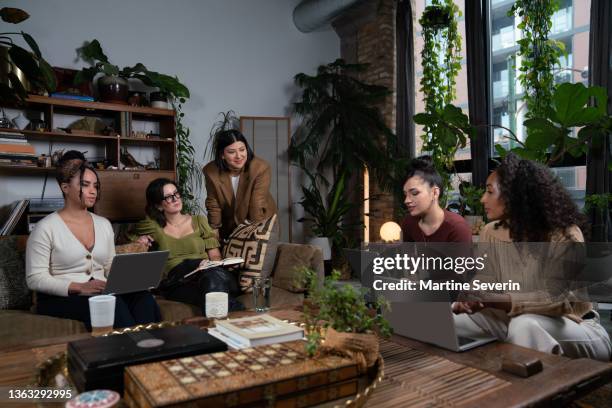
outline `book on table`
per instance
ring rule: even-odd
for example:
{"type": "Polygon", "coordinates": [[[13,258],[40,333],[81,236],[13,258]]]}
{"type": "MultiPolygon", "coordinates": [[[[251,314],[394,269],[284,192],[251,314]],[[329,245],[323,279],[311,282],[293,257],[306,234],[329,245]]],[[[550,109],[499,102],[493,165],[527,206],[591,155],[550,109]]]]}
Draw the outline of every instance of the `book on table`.
{"type": "Polygon", "coordinates": [[[229,257],[219,261],[214,261],[206,259],[202,260],[198,267],[194,270],[188,273],[184,277],[186,278],[198,272],[215,267],[224,266],[232,266],[239,265],[245,262],[244,258],[238,257],[229,257]]]}
{"type": "Polygon", "coordinates": [[[216,321],[216,327],[212,331],[208,330],[212,336],[224,341],[233,348],[244,348],[291,341],[303,339],[304,334],[304,330],[297,326],[282,321],[269,315],[266,314],[236,319],[220,320],[216,321]]]}

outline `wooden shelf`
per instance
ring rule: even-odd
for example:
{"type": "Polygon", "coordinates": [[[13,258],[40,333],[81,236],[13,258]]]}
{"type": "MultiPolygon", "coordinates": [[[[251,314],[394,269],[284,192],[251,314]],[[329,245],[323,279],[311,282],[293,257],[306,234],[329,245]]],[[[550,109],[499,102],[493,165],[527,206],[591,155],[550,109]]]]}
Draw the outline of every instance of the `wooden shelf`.
{"type": "Polygon", "coordinates": [[[31,104],[39,104],[82,109],[91,110],[99,110],[121,112],[129,112],[151,116],[174,116],[174,110],[168,109],[163,109],[147,107],[141,107],[128,105],[99,102],[92,102],[55,98],[35,95],[31,95],[25,100],[31,104]]]}
{"type": "MultiPolygon", "coordinates": [[[[30,174],[43,174],[55,171],[55,167],[46,168],[44,167],[37,167],[21,165],[10,165],[0,164],[0,172],[4,173],[8,172],[12,172],[30,174]]],[[[138,173],[173,173],[173,170],[123,170],[105,169],[101,170],[96,168],[96,172],[101,173],[113,173],[117,174],[119,173],[123,174],[138,173]]]]}
{"type": "Polygon", "coordinates": [[[167,139],[165,138],[159,139],[153,139],[131,138],[125,138],[123,137],[118,139],[121,141],[121,144],[128,144],[132,145],[143,144],[145,145],[150,144],[173,144],[175,140],[171,139],[167,139]]]}

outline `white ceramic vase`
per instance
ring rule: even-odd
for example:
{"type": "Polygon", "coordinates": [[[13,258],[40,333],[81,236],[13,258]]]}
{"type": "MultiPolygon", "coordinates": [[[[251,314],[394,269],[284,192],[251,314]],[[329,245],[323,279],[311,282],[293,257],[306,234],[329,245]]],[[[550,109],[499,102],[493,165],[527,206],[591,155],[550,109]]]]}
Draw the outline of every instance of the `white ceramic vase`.
{"type": "Polygon", "coordinates": [[[317,237],[313,238],[310,238],[308,242],[311,245],[318,246],[316,247],[322,248],[321,249],[323,253],[323,259],[326,260],[330,260],[331,258],[331,247],[329,238],[325,237],[317,237]]]}

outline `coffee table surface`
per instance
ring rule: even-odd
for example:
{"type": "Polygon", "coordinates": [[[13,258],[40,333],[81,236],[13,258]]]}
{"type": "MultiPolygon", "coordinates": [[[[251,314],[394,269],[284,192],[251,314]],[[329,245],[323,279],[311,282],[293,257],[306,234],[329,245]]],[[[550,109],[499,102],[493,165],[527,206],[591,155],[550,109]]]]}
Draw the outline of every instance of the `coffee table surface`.
{"type": "MultiPolygon", "coordinates": [[[[424,352],[470,368],[476,368],[510,384],[502,388],[488,392],[469,403],[469,407],[500,407],[523,406],[549,402],[560,403],[577,398],[604,384],[612,379],[612,364],[585,359],[571,359],[547,354],[504,343],[492,343],[461,353],[456,353],[399,336],[393,336],[390,341],[410,349],[424,352]],[[545,367],[543,371],[529,378],[523,378],[501,371],[501,361],[504,356],[531,356],[539,358],[545,367]]],[[[55,355],[66,350],[66,342],[90,337],[88,333],[40,340],[0,350],[0,386],[24,386],[34,383],[38,365],[55,355]]],[[[393,380],[394,372],[402,373],[402,365],[407,363],[400,353],[386,358],[384,352],[386,377],[371,398],[378,400],[377,407],[398,403],[410,387],[409,383],[393,380]]],[[[301,314],[296,306],[274,307],[270,314],[281,319],[300,320],[301,314]]],[[[238,312],[231,317],[240,317],[252,314],[254,312],[238,312]]],[[[19,403],[15,407],[27,407],[29,404],[19,403]]],[[[459,400],[453,402],[457,405],[461,405],[459,400]]],[[[400,406],[407,406],[400,401],[400,406]]]]}

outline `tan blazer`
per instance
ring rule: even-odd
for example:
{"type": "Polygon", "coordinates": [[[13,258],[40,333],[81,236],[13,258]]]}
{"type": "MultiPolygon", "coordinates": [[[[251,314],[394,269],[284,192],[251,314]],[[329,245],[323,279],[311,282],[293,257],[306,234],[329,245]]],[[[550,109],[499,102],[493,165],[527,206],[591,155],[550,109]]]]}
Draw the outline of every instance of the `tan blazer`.
{"type": "Polygon", "coordinates": [[[220,171],[214,162],[208,163],[203,169],[207,194],[205,203],[208,213],[208,220],[211,227],[219,229],[220,239],[227,238],[237,225],[247,220],[256,222],[268,218],[277,212],[276,204],[269,190],[271,179],[271,169],[268,163],[264,160],[254,157],[247,170],[241,173],[236,196],[234,197],[230,175],[228,171],[220,171]]]}

